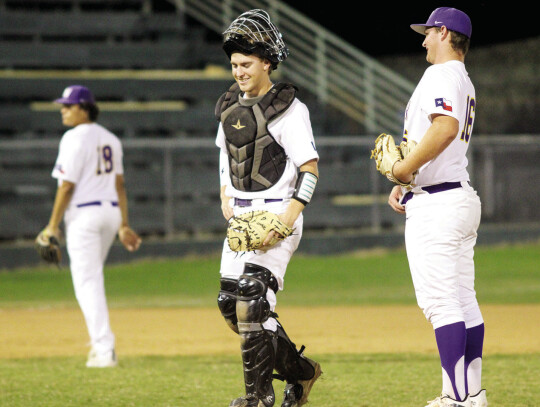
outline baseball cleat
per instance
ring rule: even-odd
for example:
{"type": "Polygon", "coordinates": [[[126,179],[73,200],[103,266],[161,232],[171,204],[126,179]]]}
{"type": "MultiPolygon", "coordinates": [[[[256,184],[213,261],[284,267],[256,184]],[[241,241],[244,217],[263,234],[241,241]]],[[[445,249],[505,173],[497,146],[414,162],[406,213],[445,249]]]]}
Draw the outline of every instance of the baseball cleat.
{"type": "Polygon", "coordinates": [[[486,396],[486,390],[484,389],[480,391],[480,392],[473,396],[470,396],[471,406],[472,407],[487,407],[488,405],[487,399],[486,396]]]}
{"type": "Polygon", "coordinates": [[[98,353],[96,350],[92,349],[89,354],[86,364],[86,367],[93,368],[101,368],[116,367],[118,363],[114,349],[103,353],[98,353]]]}
{"type": "Polygon", "coordinates": [[[442,395],[434,400],[428,402],[428,404],[424,407],[471,407],[470,397],[469,399],[468,395],[464,401],[458,401],[453,399],[447,395],[442,395]]]}
{"type": "Polygon", "coordinates": [[[308,396],[315,381],[319,378],[322,373],[321,367],[319,363],[312,360],[308,358],[305,358],[309,363],[313,365],[314,369],[314,375],[311,379],[307,380],[300,380],[295,383],[289,383],[285,386],[284,393],[284,399],[281,407],[298,407],[302,406],[308,402],[308,396]]]}

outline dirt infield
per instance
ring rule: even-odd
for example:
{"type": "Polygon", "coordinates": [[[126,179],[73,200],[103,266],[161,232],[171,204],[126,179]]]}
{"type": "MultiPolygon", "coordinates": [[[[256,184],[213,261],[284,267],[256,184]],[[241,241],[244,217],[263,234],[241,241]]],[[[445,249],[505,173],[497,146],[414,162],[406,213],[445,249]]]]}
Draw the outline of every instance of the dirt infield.
{"type": "MultiPolygon", "coordinates": [[[[339,353],[414,352],[421,353],[437,353],[432,329],[416,306],[359,306],[355,307],[310,308],[291,307],[278,310],[281,321],[297,344],[306,344],[310,354],[339,353]]],[[[117,352],[121,355],[184,355],[237,354],[239,345],[238,338],[228,330],[217,309],[211,308],[173,308],[127,309],[111,309],[111,322],[117,338],[117,352]]],[[[0,309],[0,358],[22,358],[85,355],[88,349],[87,345],[88,339],[80,309],[0,309]]],[[[486,305],[482,307],[486,325],[485,354],[540,353],[540,327],[537,320],[540,310],[540,305],[486,305]]]]}

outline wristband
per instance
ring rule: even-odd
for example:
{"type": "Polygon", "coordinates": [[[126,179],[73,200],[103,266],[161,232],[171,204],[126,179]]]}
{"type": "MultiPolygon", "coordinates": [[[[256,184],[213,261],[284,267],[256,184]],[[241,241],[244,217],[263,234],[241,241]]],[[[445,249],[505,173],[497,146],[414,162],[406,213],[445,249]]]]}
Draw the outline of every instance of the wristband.
{"type": "Polygon", "coordinates": [[[316,186],[318,179],[316,175],[310,172],[300,172],[299,176],[296,183],[295,190],[293,194],[292,198],[297,200],[306,206],[310,202],[316,186]]]}

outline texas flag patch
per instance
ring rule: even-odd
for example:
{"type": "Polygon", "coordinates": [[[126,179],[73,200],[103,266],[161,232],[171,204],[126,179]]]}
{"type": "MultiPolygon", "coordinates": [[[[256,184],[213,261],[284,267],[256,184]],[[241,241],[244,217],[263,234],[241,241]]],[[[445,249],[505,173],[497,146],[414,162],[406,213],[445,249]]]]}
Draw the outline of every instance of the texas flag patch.
{"type": "Polygon", "coordinates": [[[54,169],[62,174],[64,174],[64,171],[61,164],[56,164],[54,168],[54,169]]]}
{"type": "Polygon", "coordinates": [[[436,97],[435,102],[436,107],[442,107],[444,111],[445,110],[451,112],[452,112],[452,103],[450,100],[443,98],[437,98],[436,97]]]}

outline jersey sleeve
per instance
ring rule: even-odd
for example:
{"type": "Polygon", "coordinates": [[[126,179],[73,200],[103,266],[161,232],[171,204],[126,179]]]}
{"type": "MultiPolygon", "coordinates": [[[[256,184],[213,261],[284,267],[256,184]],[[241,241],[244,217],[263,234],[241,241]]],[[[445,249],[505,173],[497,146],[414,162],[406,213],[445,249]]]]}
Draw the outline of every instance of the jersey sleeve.
{"type": "Polygon", "coordinates": [[[441,114],[453,117],[458,119],[457,115],[458,109],[457,104],[460,102],[459,87],[456,82],[454,75],[443,66],[434,65],[426,71],[426,76],[427,86],[424,87],[424,91],[422,99],[422,109],[429,116],[436,114],[441,114]]]}
{"type": "Polygon", "coordinates": [[[311,160],[319,158],[316,148],[308,109],[306,105],[297,100],[285,115],[281,118],[283,126],[281,130],[281,138],[280,142],[287,154],[297,167],[311,160]]]}
{"type": "Polygon", "coordinates": [[[67,131],[60,142],[58,156],[53,170],[51,176],[61,181],[67,181],[77,184],[80,178],[82,169],[81,166],[86,160],[81,159],[81,154],[84,154],[82,147],[77,138],[73,137],[73,134],[67,131]]]}
{"type": "Polygon", "coordinates": [[[120,141],[118,141],[116,150],[117,152],[113,158],[114,162],[114,167],[116,170],[116,174],[121,175],[123,175],[124,171],[123,162],[123,149],[122,145],[120,141]]]}
{"type": "Polygon", "coordinates": [[[225,142],[225,137],[223,129],[221,122],[219,125],[215,143],[219,148],[219,166],[220,186],[227,186],[231,184],[230,179],[229,159],[227,149],[225,142]]]}
{"type": "Polygon", "coordinates": [[[222,150],[226,150],[225,137],[224,131],[223,128],[222,124],[220,121],[219,125],[215,141],[216,146],[220,148],[222,150]]]}
{"type": "Polygon", "coordinates": [[[222,186],[226,186],[231,184],[230,179],[229,160],[228,155],[224,150],[220,150],[219,161],[220,181],[220,185],[222,186]]]}

